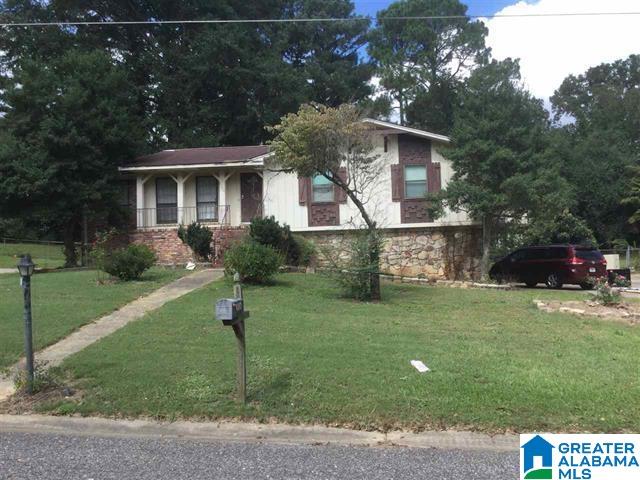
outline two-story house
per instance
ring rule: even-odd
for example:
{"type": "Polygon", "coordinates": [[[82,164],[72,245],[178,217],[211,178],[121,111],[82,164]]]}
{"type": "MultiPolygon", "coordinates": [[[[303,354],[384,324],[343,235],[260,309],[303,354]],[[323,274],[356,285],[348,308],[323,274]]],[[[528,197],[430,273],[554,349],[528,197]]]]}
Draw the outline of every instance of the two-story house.
{"type": "MultiPolygon", "coordinates": [[[[214,233],[216,258],[220,259],[226,246],[245,235],[252,217],[272,215],[281,223],[321,246],[319,262],[323,262],[323,252],[334,252],[337,256],[359,218],[359,212],[345,194],[322,176],[302,178],[278,170],[277,160],[266,145],[168,150],[139,158],[120,169],[124,179],[122,201],[135,210],[135,229],[131,234],[131,241],[147,243],[157,251],[161,263],[182,263],[192,258],[190,252],[177,237],[177,226],[197,221],[210,226],[214,233]]],[[[368,208],[381,228],[385,239],[381,269],[392,274],[456,279],[472,277],[477,274],[481,237],[481,229],[463,213],[448,212],[437,220],[430,218],[426,208],[425,193],[442,189],[453,175],[452,164],[446,159],[447,137],[386,122],[366,119],[375,130],[376,154],[383,166],[376,180],[370,187],[368,208]]]]}

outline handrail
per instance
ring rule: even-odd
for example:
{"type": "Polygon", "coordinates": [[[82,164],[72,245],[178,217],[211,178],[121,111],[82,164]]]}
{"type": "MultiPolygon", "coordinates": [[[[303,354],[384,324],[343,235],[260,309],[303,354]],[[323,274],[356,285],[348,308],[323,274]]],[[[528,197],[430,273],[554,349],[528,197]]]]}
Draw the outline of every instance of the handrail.
{"type": "Polygon", "coordinates": [[[149,228],[161,226],[186,225],[194,222],[226,225],[230,223],[230,205],[217,205],[204,205],[189,207],[161,207],[136,209],[136,222],[137,228],[149,228]]]}

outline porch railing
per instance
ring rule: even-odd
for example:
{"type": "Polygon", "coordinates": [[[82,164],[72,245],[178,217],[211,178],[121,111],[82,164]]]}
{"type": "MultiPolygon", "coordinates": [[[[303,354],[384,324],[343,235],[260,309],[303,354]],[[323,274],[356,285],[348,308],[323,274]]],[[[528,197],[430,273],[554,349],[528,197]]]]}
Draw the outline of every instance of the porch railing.
{"type": "Polygon", "coordinates": [[[229,225],[230,221],[230,205],[201,205],[196,207],[164,207],[136,209],[136,222],[137,228],[149,228],[163,226],[182,225],[186,225],[196,222],[207,224],[229,225]]]}

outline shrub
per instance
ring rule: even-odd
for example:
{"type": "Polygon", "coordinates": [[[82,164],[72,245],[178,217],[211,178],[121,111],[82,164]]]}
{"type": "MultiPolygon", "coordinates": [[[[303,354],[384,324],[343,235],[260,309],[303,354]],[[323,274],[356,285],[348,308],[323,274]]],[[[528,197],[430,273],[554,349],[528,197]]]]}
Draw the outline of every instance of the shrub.
{"type": "Polygon", "coordinates": [[[316,256],[317,252],[315,244],[307,240],[303,237],[298,235],[293,236],[294,241],[297,246],[297,251],[298,255],[297,260],[295,264],[301,266],[308,266],[312,264],[316,256]]]}
{"type": "Polygon", "coordinates": [[[631,287],[631,283],[627,278],[622,275],[616,274],[609,282],[611,286],[621,288],[626,288],[631,287]]]}
{"type": "Polygon", "coordinates": [[[268,283],[278,271],[282,263],[282,255],[272,247],[260,244],[250,239],[248,239],[234,245],[225,252],[224,259],[225,274],[232,275],[236,272],[240,274],[241,278],[245,281],[251,283],[268,283]]]}
{"type": "Polygon", "coordinates": [[[603,305],[617,305],[621,303],[621,294],[619,290],[615,288],[610,285],[605,277],[602,277],[595,280],[594,284],[595,292],[592,296],[594,301],[603,305]]]}
{"type": "Polygon", "coordinates": [[[315,253],[315,247],[303,238],[292,234],[289,226],[285,224],[281,226],[274,216],[253,219],[250,226],[250,237],[256,242],[262,245],[268,246],[276,250],[282,254],[284,262],[289,265],[309,265],[315,253]]]}
{"type": "Polygon", "coordinates": [[[192,222],[187,228],[181,225],[178,230],[178,236],[182,241],[182,242],[190,247],[194,254],[197,260],[207,261],[211,256],[212,252],[211,245],[213,233],[209,228],[196,222],[192,222]]]}
{"type": "Polygon", "coordinates": [[[104,258],[104,271],[124,281],[134,280],[140,278],[143,273],[154,265],[156,261],[156,255],[147,245],[131,244],[124,248],[114,250],[104,258]]]}
{"type": "MultiPolygon", "coordinates": [[[[330,260],[334,268],[336,279],[343,291],[344,296],[350,298],[362,301],[372,300],[371,281],[371,275],[379,275],[379,262],[371,262],[371,256],[370,241],[376,242],[374,247],[380,252],[382,245],[382,241],[379,236],[375,234],[371,238],[368,232],[356,233],[356,235],[349,245],[349,259],[346,263],[339,260],[330,260]]],[[[333,253],[327,251],[325,255],[333,253]]]]}
{"type": "Polygon", "coordinates": [[[98,283],[104,283],[105,279],[102,272],[106,272],[106,262],[113,252],[115,243],[118,233],[116,229],[112,228],[103,232],[96,232],[96,237],[91,246],[89,254],[90,263],[97,269],[98,275],[98,283]]]}
{"type": "MultiPolygon", "coordinates": [[[[60,386],[58,379],[48,368],[47,362],[36,361],[34,364],[34,372],[32,388],[34,394],[60,386]]],[[[28,379],[27,372],[23,369],[18,370],[13,377],[14,386],[17,391],[22,391],[26,390],[28,383],[28,379]]]]}

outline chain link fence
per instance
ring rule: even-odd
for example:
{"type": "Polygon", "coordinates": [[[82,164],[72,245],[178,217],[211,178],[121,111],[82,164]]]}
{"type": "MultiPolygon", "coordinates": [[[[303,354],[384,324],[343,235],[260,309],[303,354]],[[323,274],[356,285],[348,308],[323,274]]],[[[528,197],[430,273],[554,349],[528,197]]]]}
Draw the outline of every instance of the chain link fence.
{"type": "MultiPolygon", "coordinates": [[[[30,254],[34,263],[38,269],[44,269],[61,268],[65,266],[64,246],[63,242],[57,241],[43,241],[23,239],[7,238],[0,238],[0,268],[15,268],[21,256],[25,254],[30,254]]],[[[82,244],[78,243],[76,245],[78,253],[78,261],[81,262],[82,244]]]]}
{"type": "Polygon", "coordinates": [[[627,248],[611,249],[600,249],[603,255],[605,255],[607,260],[607,268],[611,270],[614,269],[629,269],[633,272],[637,272],[640,271],[640,248],[628,247],[627,248]]]}

